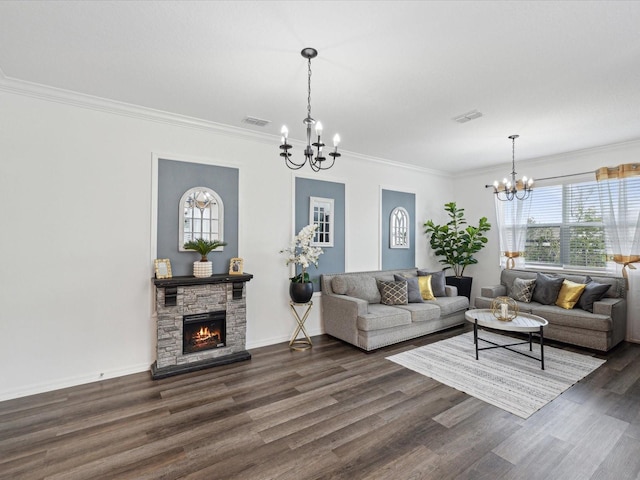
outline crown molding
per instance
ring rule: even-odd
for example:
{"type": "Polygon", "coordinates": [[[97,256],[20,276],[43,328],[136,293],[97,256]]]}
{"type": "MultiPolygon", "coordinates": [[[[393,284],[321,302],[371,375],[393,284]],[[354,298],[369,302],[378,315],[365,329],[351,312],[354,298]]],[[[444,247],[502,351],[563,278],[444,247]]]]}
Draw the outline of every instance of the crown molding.
{"type": "Polygon", "coordinates": [[[411,164],[408,164],[386,159],[356,153],[341,149],[343,156],[347,155],[353,158],[368,162],[405,169],[430,175],[433,175],[445,178],[454,178],[456,175],[411,164]]]}
{"type": "MultiPolygon", "coordinates": [[[[567,151],[533,158],[526,160],[526,165],[531,167],[544,166],[550,162],[556,162],[569,159],[574,159],[580,156],[594,153],[611,151],[611,150],[633,146],[640,145],[640,138],[630,140],[580,149],[571,151],[567,151]]],[[[468,170],[457,175],[458,178],[463,178],[472,177],[485,174],[502,168],[504,171],[505,162],[472,170],[468,170]]]]}
{"type": "Polygon", "coordinates": [[[12,78],[2,74],[0,69],[0,90],[19,95],[26,96],[43,100],[111,114],[136,118],[148,121],[213,132],[238,137],[248,138],[266,143],[272,143],[275,136],[226,125],[196,118],[132,104],[115,100],[89,95],[45,85],[12,78]]]}
{"type": "MultiPolygon", "coordinates": [[[[267,144],[277,144],[280,140],[279,136],[257,132],[201,119],[113,100],[17,79],[6,76],[0,68],[0,90],[14,94],[30,97],[38,99],[111,114],[135,118],[153,122],[206,131],[227,136],[245,139],[267,144]]],[[[444,177],[452,177],[452,175],[443,172],[422,167],[381,158],[373,157],[342,149],[343,156],[363,161],[444,177]]],[[[303,143],[292,140],[294,144],[304,145],[303,143]]]]}

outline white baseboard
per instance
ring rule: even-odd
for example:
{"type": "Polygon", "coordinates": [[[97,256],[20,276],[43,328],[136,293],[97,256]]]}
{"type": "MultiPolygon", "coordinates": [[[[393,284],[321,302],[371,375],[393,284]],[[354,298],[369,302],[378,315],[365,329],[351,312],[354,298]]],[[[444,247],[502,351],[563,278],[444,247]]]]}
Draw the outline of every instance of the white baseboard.
{"type": "MultiPolygon", "coordinates": [[[[248,343],[246,348],[249,350],[252,348],[257,348],[277,344],[277,343],[288,342],[291,340],[291,336],[280,336],[278,337],[273,337],[266,339],[261,339],[260,341],[248,343]]],[[[324,332],[320,329],[313,330],[308,330],[307,332],[310,337],[318,335],[322,335],[324,332]]]]}
{"type": "MultiPolygon", "coordinates": [[[[53,381],[30,385],[16,389],[0,391],[0,401],[4,401],[66,388],[95,382],[141,372],[148,371],[153,361],[149,363],[134,365],[125,368],[77,376],[58,379],[53,381]]],[[[257,342],[247,343],[247,350],[290,341],[290,336],[280,336],[261,340],[257,342]]],[[[324,333],[321,329],[308,330],[309,336],[313,336],[320,335],[324,333]]]]}
{"type": "Polygon", "coordinates": [[[73,377],[61,378],[51,382],[46,382],[27,386],[12,390],[0,391],[0,401],[8,400],[51,391],[95,382],[141,372],[148,371],[152,362],[143,364],[134,365],[124,368],[73,377]]]}

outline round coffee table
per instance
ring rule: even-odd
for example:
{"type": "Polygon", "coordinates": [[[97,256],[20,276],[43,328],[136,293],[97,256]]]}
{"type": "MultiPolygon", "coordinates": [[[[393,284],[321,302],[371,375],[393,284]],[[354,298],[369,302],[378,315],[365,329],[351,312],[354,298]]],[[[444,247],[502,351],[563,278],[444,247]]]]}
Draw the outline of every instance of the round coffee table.
{"type": "Polygon", "coordinates": [[[544,371],[544,343],[543,328],[548,325],[548,321],[541,317],[532,314],[524,313],[519,313],[512,321],[503,321],[499,320],[495,317],[490,309],[473,309],[465,312],[465,319],[474,324],[474,339],[476,354],[476,361],[479,357],[477,353],[481,350],[485,350],[497,348],[503,348],[541,362],[541,367],[544,371]],[[528,333],[529,337],[528,341],[505,344],[499,344],[478,337],[478,326],[496,330],[500,330],[514,332],[528,333]],[[540,348],[540,358],[511,348],[509,347],[528,343],[530,351],[532,351],[532,341],[533,333],[538,333],[540,348]],[[492,346],[479,348],[479,340],[492,345],[492,346]]]}

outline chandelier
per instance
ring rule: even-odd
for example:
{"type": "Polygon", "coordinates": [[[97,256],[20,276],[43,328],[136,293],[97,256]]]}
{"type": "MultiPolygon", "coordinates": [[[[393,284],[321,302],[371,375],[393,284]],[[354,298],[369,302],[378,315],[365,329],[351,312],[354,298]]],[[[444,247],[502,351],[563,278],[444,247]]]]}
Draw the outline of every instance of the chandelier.
{"type": "Polygon", "coordinates": [[[316,49],[312,48],[305,48],[301,51],[301,55],[308,60],[308,86],[307,109],[307,117],[303,120],[303,124],[306,125],[306,132],[307,144],[304,151],[304,161],[301,163],[297,163],[291,160],[291,153],[288,152],[292,147],[288,142],[288,130],[286,126],[283,126],[281,132],[282,135],[280,149],[283,150],[279,155],[284,158],[287,167],[293,170],[297,170],[301,168],[309,161],[310,168],[314,171],[327,170],[333,166],[336,158],[342,156],[338,151],[338,145],[341,139],[337,133],[333,138],[333,142],[334,150],[328,154],[331,158],[330,164],[325,164],[326,158],[323,152],[324,144],[321,138],[323,130],[321,122],[314,120],[311,116],[311,59],[316,57],[318,53],[316,49]],[[312,143],[312,128],[315,124],[315,142],[312,143]]]}
{"type": "Polygon", "coordinates": [[[510,179],[504,178],[501,184],[497,180],[493,184],[494,192],[499,201],[511,201],[515,199],[522,200],[529,198],[533,189],[534,180],[525,176],[521,179],[516,180],[515,163],[515,139],[519,138],[519,135],[512,135],[507,138],[512,139],[512,171],[510,177],[510,179]]]}

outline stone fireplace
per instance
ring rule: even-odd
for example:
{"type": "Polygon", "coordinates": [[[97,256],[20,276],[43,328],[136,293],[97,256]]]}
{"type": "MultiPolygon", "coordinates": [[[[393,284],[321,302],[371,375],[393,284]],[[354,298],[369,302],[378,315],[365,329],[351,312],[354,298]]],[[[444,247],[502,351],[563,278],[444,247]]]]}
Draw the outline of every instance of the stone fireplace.
{"type": "Polygon", "coordinates": [[[246,300],[245,285],[253,276],[249,274],[239,275],[215,275],[206,278],[184,277],[175,277],[168,279],[155,279],[157,323],[157,360],[151,367],[152,378],[156,379],[234,362],[250,359],[251,355],[246,350],[246,300]]]}

